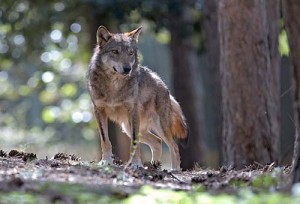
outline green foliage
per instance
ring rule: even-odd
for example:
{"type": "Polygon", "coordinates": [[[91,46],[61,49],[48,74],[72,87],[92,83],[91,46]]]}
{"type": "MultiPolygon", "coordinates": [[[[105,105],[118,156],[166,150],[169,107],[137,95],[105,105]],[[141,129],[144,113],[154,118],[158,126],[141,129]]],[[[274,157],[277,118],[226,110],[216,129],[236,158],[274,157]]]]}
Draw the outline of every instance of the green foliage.
{"type": "Polygon", "coordinates": [[[238,179],[233,179],[230,181],[230,185],[237,187],[245,187],[246,186],[246,182],[243,180],[236,178],[238,179]]]}
{"type": "Polygon", "coordinates": [[[287,36],[286,30],[282,30],[279,36],[279,49],[281,56],[289,56],[290,51],[289,48],[287,36]]]}
{"type": "Polygon", "coordinates": [[[197,193],[204,192],[205,191],[205,187],[199,184],[193,186],[195,192],[199,192],[197,193]]]}
{"type": "Polygon", "coordinates": [[[98,188],[88,188],[77,184],[45,183],[40,186],[35,188],[40,190],[31,192],[18,192],[0,193],[0,203],[51,203],[55,202],[59,203],[68,200],[77,203],[108,203],[131,204],[145,203],[146,204],[192,204],[196,203],[211,204],[277,204],[287,203],[292,204],[298,204],[300,201],[300,195],[290,195],[278,192],[253,193],[250,189],[246,187],[239,190],[238,193],[233,194],[217,193],[212,194],[204,191],[178,191],[167,189],[158,189],[148,186],[144,186],[137,192],[133,192],[127,197],[124,193],[118,192],[115,189],[107,187],[96,189],[98,188]]]}
{"type": "Polygon", "coordinates": [[[60,92],[63,97],[72,97],[76,95],[78,90],[76,85],[71,83],[66,83],[68,84],[65,84],[61,87],[60,92]]]}
{"type": "Polygon", "coordinates": [[[71,201],[71,203],[77,203],[81,204],[92,203],[117,203],[117,198],[108,194],[106,196],[106,190],[101,191],[100,188],[98,193],[90,189],[87,189],[80,185],[72,184],[73,185],[67,184],[46,183],[38,187],[39,191],[33,192],[18,192],[0,193],[0,203],[6,204],[11,203],[21,204],[30,203],[65,203],[65,201],[71,201]]]}
{"type": "Polygon", "coordinates": [[[41,197],[43,196],[38,196],[30,193],[10,192],[12,193],[3,194],[5,193],[0,193],[0,202],[4,204],[14,203],[16,204],[20,204],[37,203],[50,203],[48,202],[47,202],[46,198],[41,197]]]}
{"type": "Polygon", "coordinates": [[[252,182],[252,186],[259,189],[264,190],[269,190],[271,188],[276,188],[276,187],[279,182],[279,178],[277,175],[277,177],[270,174],[264,174],[260,176],[257,176],[252,182]]]}
{"type": "Polygon", "coordinates": [[[188,193],[183,191],[176,192],[176,191],[169,190],[165,189],[156,190],[149,186],[145,186],[139,191],[141,192],[137,194],[132,196],[124,202],[125,204],[138,203],[188,203],[195,203],[196,199],[191,196],[188,196],[188,193]]]}
{"type": "Polygon", "coordinates": [[[158,33],[156,37],[159,42],[163,44],[167,44],[171,41],[170,40],[171,37],[169,31],[165,29],[163,29],[159,32],[158,33]]]}
{"type": "Polygon", "coordinates": [[[300,201],[300,197],[295,196],[291,196],[277,192],[278,193],[262,193],[256,194],[252,192],[246,188],[242,188],[237,195],[233,194],[211,194],[207,192],[195,192],[177,191],[161,189],[156,189],[146,186],[141,189],[139,193],[131,196],[123,202],[126,204],[142,203],[161,204],[159,203],[188,204],[200,203],[211,204],[233,204],[237,203],[244,204],[253,204],[260,203],[271,204],[292,203],[296,203],[300,201]]]}
{"type": "Polygon", "coordinates": [[[86,93],[84,79],[86,67],[92,49],[88,47],[89,35],[86,20],[89,16],[84,12],[86,8],[79,9],[74,12],[74,8],[82,2],[78,0],[72,1],[67,0],[61,1],[48,1],[44,0],[38,1],[31,1],[27,0],[15,1],[3,0],[0,5],[0,101],[0,113],[1,117],[0,122],[0,128],[8,126],[17,131],[21,130],[28,131],[34,127],[38,127],[42,130],[52,128],[55,132],[59,127],[61,132],[65,132],[63,137],[70,138],[77,134],[83,138],[83,129],[91,126],[90,122],[91,118],[90,105],[86,103],[86,93]],[[83,124],[83,128],[79,131],[72,125],[75,121],[83,124]],[[84,110],[79,105],[84,103],[85,105],[84,110]],[[71,116],[75,114],[75,118],[71,116]]]}
{"type": "Polygon", "coordinates": [[[42,113],[42,119],[47,123],[53,123],[55,120],[56,115],[55,113],[55,109],[48,106],[49,107],[45,107],[42,113]]]}

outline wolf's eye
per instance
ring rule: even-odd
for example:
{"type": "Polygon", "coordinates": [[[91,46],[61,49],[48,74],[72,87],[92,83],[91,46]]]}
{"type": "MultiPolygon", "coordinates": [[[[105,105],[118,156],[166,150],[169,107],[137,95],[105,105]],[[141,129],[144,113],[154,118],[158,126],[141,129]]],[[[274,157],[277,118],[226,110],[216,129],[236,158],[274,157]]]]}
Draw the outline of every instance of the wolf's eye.
{"type": "Polygon", "coordinates": [[[129,51],[129,55],[131,56],[135,53],[133,51],[129,51]]]}
{"type": "Polygon", "coordinates": [[[114,54],[119,54],[119,51],[117,50],[112,50],[111,52],[114,54]]]}

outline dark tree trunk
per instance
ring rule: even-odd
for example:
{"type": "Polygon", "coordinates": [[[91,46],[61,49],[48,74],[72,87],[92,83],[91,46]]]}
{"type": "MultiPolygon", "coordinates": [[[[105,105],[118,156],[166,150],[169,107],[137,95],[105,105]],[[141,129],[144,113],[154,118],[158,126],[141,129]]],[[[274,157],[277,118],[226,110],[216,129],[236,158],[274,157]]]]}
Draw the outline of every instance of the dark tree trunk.
{"type": "Polygon", "coordinates": [[[222,159],[222,151],[220,151],[222,147],[222,125],[221,102],[221,96],[220,73],[219,65],[220,61],[220,47],[219,43],[218,22],[218,0],[204,0],[204,6],[203,10],[204,16],[205,46],[207,53],[207,59],[208,61],[206,69],[202,69],[204,89],[204,95],[203,99],[204,101],[205,125],[206,129],[205,131],[207,139],[215,141],[214,150],[217,152],[218,158],[217,162],[220,166],[222,159]]]}
{"type": "Polygon", "coordinates": [[[281,57],[279,53],[279,39],[278,41],[280,30],[280,0],[266,0],[266,6],[265,4],[266,14],[266,23],[268,31],[267,32],[267,40],[269,52],[270,62],[270,72],[272,73],[270,80],[270,87],[266,90],[270,95],[270,100],[276,99],[270,103],[270,108],[273,110],[268,113],[272,114],[271,118],[276,122],[274,126],[270,124],[275,137],[273,141],[272,135],[270,139],[273,143],[275,150],[276,158],[274,161],[277,165],[281,162],[280,153],[280,77],[281,57]]]}
{"type": "Polygon", "coordinates": [[[300,41],[299,37],[300,31],[300,18],[299,14],[300,10],[300,1],[296,0],[283,0],[283,9],[285,24],[287,31],[289,41],[293,71],[294,83],[293,82],[294,108],[294,120],[296,127],[296,136],[294,148],[293,168],[294,172],[293,177],[293,183],[300,182],[300,57],[299,59],[300,53],[300,41]]]}
{"type": "MultiPolygon", "coordinates": [[[[219,17],[220,49],[221,51],[220,64],[222,91],[223,119],[223,141],[226,164],[238,168],[242,168],[255,162],[262,164],[273,162],[278,162],[279,120],[279,63],[276,44],[277,34],[272,32],[278,32],[278,14],[271,14],[270,9],[268,7],[271,2],[260,0],[221,0],[219,3],[219,17]]],[[[279,1],[275,0],[274,4],[276,8],[279,1]]]]}
{"type": "Polygon", "coordinates": [[[190,9],[186,5],[178,11],[173,11],[169,14],[171,19],[169,27],[171,34],[171,40],[170,44],[173,68],[173,85],[176,98],[179,102],[187,119],[190,134],[188,143],[186,148],[181,149],[181,155],[182,167],[185,169],[192,168],[195,163],[203,164],[204,159],[203,150],[204,146],[202,140],[203,122],[200,115],[201,113],[199,103],[201,102],[197,84],[196,82],[198,74],[197,73],[197,53],[192,39],[193,25],[190,9]]]}

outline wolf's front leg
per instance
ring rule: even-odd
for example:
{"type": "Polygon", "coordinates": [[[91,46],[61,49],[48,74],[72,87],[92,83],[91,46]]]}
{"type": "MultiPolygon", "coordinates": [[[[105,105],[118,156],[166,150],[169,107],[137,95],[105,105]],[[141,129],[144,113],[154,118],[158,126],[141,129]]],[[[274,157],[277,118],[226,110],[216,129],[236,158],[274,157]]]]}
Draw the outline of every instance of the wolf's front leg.
{"type": "Polygon", "coordinates": [[[135,152],[132,158],[131,162],[131,166],[135,168],[141,167],[143,166],[141,158],[141,145],[142,144],[138,143],[137,142],[135,152]]]}
{"type": "Polygon", "coordinates": [[[106,165],[111,164],[113,163],[112,152],[112,146],[108,136],[108,120],[106,115],[104,112],[104,111],[97,109],[98,108],[94,106],[94,112],[98,126],[101,144],[102,156],[101,162],[100,160],[99,164],[102,165],[106,165]]]}
{"type": "MultiPolygon", "coordinates": [[[[130,134],[131,140],[130,157],[128,162],[126,166],[124,167],[126,168],[130,165],[134,166],[135,167],[142,166],[141,156],[140,152],[139,135],[139,121],[138,112],[137,108],[134,108],[131,115],[130,127],[130,131],[131,135],[130,134]]],[[[135,107],[137,107],[136,105],[135,107]]]]}

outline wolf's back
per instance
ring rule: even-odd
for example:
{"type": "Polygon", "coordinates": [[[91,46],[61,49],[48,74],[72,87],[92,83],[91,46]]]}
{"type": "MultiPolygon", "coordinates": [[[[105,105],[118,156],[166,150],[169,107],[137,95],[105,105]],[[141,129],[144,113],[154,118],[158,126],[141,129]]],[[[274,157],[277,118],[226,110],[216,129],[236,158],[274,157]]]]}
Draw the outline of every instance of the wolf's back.
{"type": "Polygon", "coordinates": [[[186,122],[186,120],[183,114],[180,106],[173,96],[170,96],[171,102],[172,111],[171,116],[172,120],[171,129],[173,137],[176,138],[184,145],[187,143],[188,137],[188,128],[186,122]]]}

